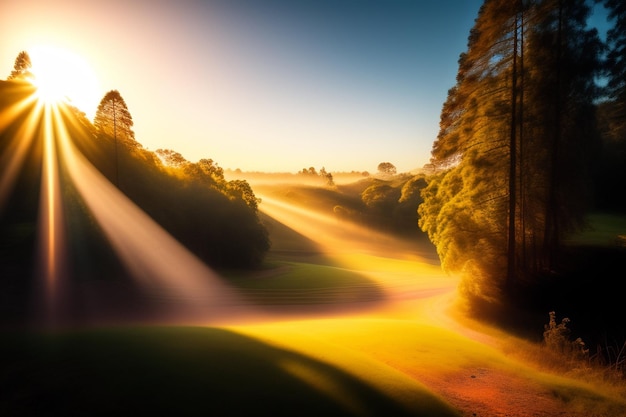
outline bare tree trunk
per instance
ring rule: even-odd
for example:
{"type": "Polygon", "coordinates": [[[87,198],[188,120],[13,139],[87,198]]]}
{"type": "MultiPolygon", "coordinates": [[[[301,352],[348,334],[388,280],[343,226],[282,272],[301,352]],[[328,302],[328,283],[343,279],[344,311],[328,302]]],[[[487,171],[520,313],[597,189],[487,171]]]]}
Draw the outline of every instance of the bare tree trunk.
{"type": "Polygon", "coordinates": [[[525,176],[526,172],[524,148],[524,57],[524,17],[523,0],[520,0],[522,10],[520,20],[520,89],[519,112],[519,171],[518,175],[519,179],[519,188],[518,192],[520,197],[520,205],[519,210],[520,216],[521,252],[521,264],[524,273],[528,272],[527,246],[526,227],[526,202],[527,192],[525,189],[526,185],[525,176]]]}
{"type": "Polygon", "coordinates": [[[551,161],[548,194],[546,209],[544,244],[544,255],[547,267],[552,268],[559,239],[558,208],[558,187],[560,152],[561,130],[561,114],[562,110],[561,95],[561,89],[562,31],[563,19],[562,15],[563,7],[562,0],[559,0],[557,41],[556,50],[556,86],[554,110],[554,129],[551,150],[551,161]]]}
{"type": "Polygon", "coordinates": [[[517,178],[516,174],[517,170],[517,142],[516,138],[517,124],[517,63],[518,31],[518,19],[516,14],[513,35],[513,61],[512,74],[511,97],[511,120],[510,125],[509,160],[509,202],[508,229],[507,278],[506,285],[509,289],[515,284],[516,268],[516,188],[517,178]]]}

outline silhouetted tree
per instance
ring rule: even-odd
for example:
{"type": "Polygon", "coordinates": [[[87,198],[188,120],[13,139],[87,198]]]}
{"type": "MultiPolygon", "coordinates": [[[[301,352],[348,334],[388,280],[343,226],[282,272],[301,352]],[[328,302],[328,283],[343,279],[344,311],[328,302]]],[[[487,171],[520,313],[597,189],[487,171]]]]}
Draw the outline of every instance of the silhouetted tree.
{"type": "Polygon", "coordinates": [[[616,104],[612,117],[615,123],[614,129],[620,132],[619,135],[623,137],[626,136],[626,3],[620,0],[604,0],[604,5],[608,10],[608,18],[613,24],[607,33],[607,39],[608,49],[606,71],[608,77],[607,94],[616,104]]]}
{"type": "Polygon", "coordinates": [[[18,79],[23,79],[28,77],[32,75],[30,71],[32,67],[32,63],[31,59],[29,55],[26,51],[21,51],[17,56],[14,64],[14,68],[10,74],[7,79],[9,80],[18,79]]]}
{"type": "Polygon", "coordinates": [[[248,182],[244,180],[233,180],[228,182],[227,187],[229,191],[230,195],[237,197],[243,200],[254,212],[258,212],[258,205],[261,201],[261,199],[257,198],[254,193],[248,182]]]}
{"type": "Polygon", "coordinates": [[[626,5],[623,1],[615,0],[604,0],[603,3],[608,12],[608,21],[612,23],[607,33],[607,45],[608,49],[605,65],[605,75],[608,82],[605,89],[604,100],[598,105],[598,122],[600,126],[602,141],[601,158],[595,169],[596,174],[595,185],[595,196],[597,208],[601,210],[626,210],[626,194],[615,191],[615,184],[624,184],[626,180],[626,5]]]}
{"type": "Polygon", "coordinates": [[[94,119],[94,125],[100,133],[113,138],[114,142],[115,162],[115,181],[119,187],[119,172],[118,141],[127,146],[137,146],[132,128],[133,124],[132,118],[124,100],[117,90],[109,90],[105,95],[99,104],[94,119]]]}
{"type": "Polygon", "coordinates": [[[379,173],[383,175],[394,175],[398,172],[396,168],[392,163],[388,162],[380,162],[377,168],[379,173]]]}
{"type": "Polygon", "coordinates": [[[156,153],[164,163],[165,165],[176,168],[180,168],[189,162],[181,154],[172,150],[166,149],[156,149],[156,153]]]}
{"type": "Polygon", "coordinates": [[[606,71],[608,78],[607,95],[613,103],[610,113],[607,115],[609,119],[609,133],[613,139],[622,139],[626,138],[626,5],[623,1],[617,0],[605,0],[604,5],[608,10],[608,19],[613,23],[611,28],[607,31],[607,39],[608,49],[606,71]]]}
{"type": "Polygon", "coordinates": [[[117,90],[112,90],[107,92],[99,104],[94,119],[94,125],[100,132],[128,143],[135,141],[135,136],[132,128],[133,124],[132,117],[123,98],[117,90]]]}
{"type": "Polygon", "coordinates": [[[319,174],[324,180],[325,178],[326,184],[327,186],[331,187],[335,185],[332,173],[326,171],[325,167],[322,167],[319,172],[319,174]]]}
{"type": "Polygon", "coordinates": [[[204,174],[213,180],[216,184],[225,184],[224,169],[220,167],[211,159],[204,158],[199,160],[197,164],[204,174]]]}
{"type": "Polygon", "coordinates": [[[315,168],[313,167],[309,167],[308,170],[304,169],[303,168],[303,173],[316,176],[317,174],[317,172],[315,168]]]}
{"type": "Polygon", "coordinates": [[[524,147],[523,174],[526,180],[523,220],[528,227],[523,237],[528,239],[521,242],[526,254],[521,265],[531,272],[549,271],[554,268],[564,236],[578,229],[583,225],[588,193],[589,158],[598,138],[594,102],[601,94],[595,80],[601,71],[600,55],[604,48],[596,29],[587,27],[587,20],[591,12],[588,1],[582,0],[563,1],[545,0],[530,9],[529,21],[531,30],[527,34],[527,50],[532,52],[525,54],[524,61],[528,69],[525,74],[524,89],[524,147]]]}

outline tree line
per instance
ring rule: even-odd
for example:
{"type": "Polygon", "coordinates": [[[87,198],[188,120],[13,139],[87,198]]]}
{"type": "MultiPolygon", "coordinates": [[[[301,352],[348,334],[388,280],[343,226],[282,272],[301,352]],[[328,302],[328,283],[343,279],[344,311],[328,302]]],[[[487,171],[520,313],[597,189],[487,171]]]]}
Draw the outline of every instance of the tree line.
{"type": "MultiPolygon", "coordinates": [[[[253,267],[259,265],[270,246],[268,232],[258,218],[258,200],[249,184],[244,180],[226,180],[222,169],[211,159],[203,158],[196,162],[187,161],[180,153],[170,150],[159,149],[154,152],[145,149],[135,140],[132,128],[133,122],[125,103],[118,91],[112,90],[103,97],[94,118],[93,131],[100,146],[91,148],[101,150],[98,155],[89,155],[91,160],[128,196],[186,246],[211,265],[230,267],[253,267]]],[[[83,153],[91,154],[90,148],[83,148],[83,153]]]]}
{"type": "MultiPolygon", "coordinates": [[[[189,249],[209,264],[216,267],[253,267],[259,265],[270,246],[269,235],[258,215],[258,200],[249,184],[244,180],[226,180],[222,169],[212,159],[202,159],[197,162],[188,161],[175,151],[161,149],[154,152],[145,149],[135,138],[132,116],[120,91],[112,90],[106,93],[99,104],[93,120],[89,120],[83,111],[64,103],[66,123],[75,146],[104,176],[129,198],[189,249]]],[[[29,78],[31,63],[27,52],[21,51],[15,62],[14,69],[7,79],[6,85],[29,78]]],[[[7,151],[12,140],[10,132],[4,131],[1,150],[7,151]]]]}
{"type": "Polygon", "coordinates": [[[495,302],[505,295],[513,295],[520,286],[534,285],[557,268],[565,238],[585,226],[586,215],[591,210],[625,210],[623,184],[626,179],[626,118],[624,113],[626,98],[626,5],[618,0],[604,0],[611,24],[606,41],[601,40],[597,29],[586,25],[592,9],[587,0],[485,0],[468,37],[467,51],[460,55],[456,83],[449,91],[441,112],[439,134],[432,148],[431,166],[435,169],[422,193],[423,202],[418,209],[420,227],[436,246],[444,269],[463,275],[462,289],[468,298],[477,302],[495,302]],[[602,78],[608,81],[605,87],[596,81],[602,78]]]}

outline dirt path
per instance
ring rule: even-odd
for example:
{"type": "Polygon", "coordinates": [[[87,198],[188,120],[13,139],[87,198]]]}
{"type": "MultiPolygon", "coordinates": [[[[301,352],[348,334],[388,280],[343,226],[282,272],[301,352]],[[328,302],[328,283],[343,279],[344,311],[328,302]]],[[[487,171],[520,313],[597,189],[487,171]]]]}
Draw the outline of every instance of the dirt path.
{"type": "Polygon", "coordinates": [[[437,375],[433,377],[420,375],[419,379],[434,392],[440,395],[462,412],[463,417],[555,417],[559,416],[568,417],[590,417],[589,413],[572,410],[564,400],[555,396],[537,383],[516,375],[488,368],[467,369],[465,374],[437,375]]]}
{"type": "MultiPolygon", "coordinates": [[[[498,337],[463,325],[447,314],[446,307],[454,297],[457,281],[442,272],[437,262],[433,262],[432,248],[422,248],[354,226],[347,227],[333,219],[265,197],[261,209],[285,226],[316,245],[315,249],[327,254],[346,267],[373,280],[385,292],[385,301],[376,305],[365,313],[368,317],[374,316],[411,321],[417,319],[461,334],[471,340],[498,350],[500,345],[498,337]]],[[[626,406],[619,410],[603,408],[605,400],[584,398],[581,404],[576,395],[590,395],[582,390],[568,397],[552,389],[551,385],[520,371],[506,369],[483,361],[479,366],[447,372],[410,368],[401,358],[385,357],[379,359],[425,385],[461,411],[465,417],[626,417],[626,406]]]]}

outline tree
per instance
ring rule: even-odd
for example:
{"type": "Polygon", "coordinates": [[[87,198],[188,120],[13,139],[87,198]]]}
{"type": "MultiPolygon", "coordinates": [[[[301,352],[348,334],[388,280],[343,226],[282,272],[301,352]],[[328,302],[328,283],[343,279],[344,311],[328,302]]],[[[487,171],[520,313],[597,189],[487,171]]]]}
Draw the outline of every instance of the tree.
{"type": "Polygon", "coordinates": [[[606,75],[608,76],[607,95],[612,103],[611,107],[611,111],[608,116],[609,128],[609,133],[613,139],[626,140],[626,5],[623,1],[617,0],[605,0],[604,5],[608,11],[608,20],[613,21],[613,25],[607,33],[608,52],[606,66],[606,75]]]}
{"type": "Polygon", "coordinates": [[[595,136],[593,100],[599,95],[593,79],[598,75],[601,44],[596,31],[586,29],[586,19],[590,11],[584,0],[541,0],[531,1],[485,0],[468,38],[468,51],[460,55],[456,86],[450,89],[442,110],[439,135],[433,145],[431,162],[440,174],[432,176],[422,194],[425,202],[419,207],[420,225],[436,246],[444,268],[464,275],[463,287],[467,294],[489,300],[497,298],[503,290],[510,291],[523,275],[527,279],[531,271],[536,277],[551,269],[563,236],[580,226],[584,217],[583,200],[587,168],[585,158],[595,136]]]}
{"type": "Polygon", "coordinates": [[[231,196],[239,198],[243,200],[246,204],[249,207],[256,213],[258,210],[258,205],[261,201],[261,199],[256,197],[252,189],[249,184],[246,180],[232,180],[227,183],[227,189],[231,196]]]}
{"type": "Polygon", "coordinates": [[[319,172],[320,177],[321,177],[326,180],[326,185],[330,187],[332,187],[335,185],[332,173],[326,171],[325,167],[322,167],[319,172]]]}
{"type": "Polygon", "coordinates": [[[380,162],[377,168],[379,173],[383,175],[394,176],[397,172],[396,167],[391,163],[389,162],[380,162]]]}
{"type": "Polygon", "coordinates": [[[604,0],[604,6],[608,11],[608,20],[613,22],[612,26],[607,33],[607,42],[609,50],[607,56],[607,70],[609,77],[609,95],[612,97],[622,97],[626,92],[626,4],[619,0],[604,0]]]}
{"type": "Polygon", "coordinates": [[[117,90],[112,90],[107,92],[99,104],[94,119],[94,125],[100,132],[109,136],[120,140],[128,144],[135,142],[135,136],[132,129],[133,123],[132,117],[123,98],[117,90]]]}
{"type": "Polygon", "coordinates": [[[381,181],[379,182],[375,182],[367,188],[361,193],[361,200],[366,206],[377,214],[390,217],[400,197],[400,192],[398,189],[391,186],[385,181],[381,181]]]}
{"type": "Polygon", "coordinates": [[[113,138],[114,142],[116,183],[119,187],[119,178],[118,141],[129,147],[134,147],[138,146],[132,129],[133,121],[129,111],[123,98],[117,90],[109,90],[105,95],[99,104],[94,119],[94,125],[98,131],[102,134],[113,138]]]}
{"type": "Polygon", "coordinates": [[[557,0],[546,0],[535,4],[528,19],[532,28],[527,35],[528,52],[524,61],[528,68],[525,74],[524,105],[524,158],[521,162],[525,179],[523,192],[526,197],[521,203],[524,208],[520,220],[530,228],[521,237],[529,240],[520,242],[526,250],[523,264],[531,271],[548,271],[554,268],[564,236],[582,227],[584,220],[590,157],[598,136],[596,123],[594,102],[601,94],[595,80],[601,71],[600,56],[604,48],[596,29],[587,28],[587,20],[591,11],[586,0],[561,1],[557,0]]]}
{"type": "Polygon", "coordinates": [[[157,149],[155,152],[163,162],[165,165],[176,168],[182,168],[185,164],[189,163],[181,154],[175,151],[167,149],[157,149]]]}
{"type": "Polygon", "coordinates": [[[483,4],[468,39],[468,51],[460,55],[456,86],[450,89],[442,110],[439,134],[433,148],[431,161],[436,172],[441,171],[441,175],[431,177],[428,187],[421,192],[425,202],[419,207],[419,224],[436,246],[444,269],[465,274],[464,287],[467,293],[489,299],[496,297],[500,278],[506,276],[507,221],[509,181],[509,152],[511,139],[511,121],[513,93],[512,74],[516,36],[517,16],[516,2],[491,0],[483,4]]]}
{"type": "Polygon", "coordinates": [[[30,71],[32,67],[32,63],[29,54],[25,51],[20,51],[15,60],[14,67],[11,73],[7,79],[9,80],[18,79],[23,79],[27,78],[32,75],[30,71]]]}
{"type": "Polygon", "coordinates": [[[603,4],[608,12],[608,21],[612,23],[607,33],[607,50],[605,66],[605,76],[608,81],[605,90],[604,99],[598,104],[598,120],[602,137],[601,156],[595,170],[594,193],[596,208],[602,210],[626,210],[626,194],[615,190],[615,184],[623,184],[626,180],[626,5],[623,1],[613,0],[604,0],[603,4]]]}
{"type": "Polygon", "coordinates": [[[210,159],[203,158],[198,161],[197,164],[205,175],[209,177],[217,184],[221,184],[225,183],[224,171],[223,168],[219,167],[217,163],[210,159]]]}

